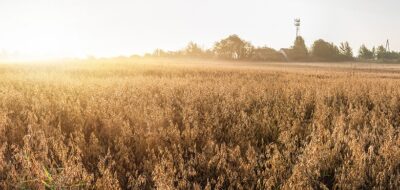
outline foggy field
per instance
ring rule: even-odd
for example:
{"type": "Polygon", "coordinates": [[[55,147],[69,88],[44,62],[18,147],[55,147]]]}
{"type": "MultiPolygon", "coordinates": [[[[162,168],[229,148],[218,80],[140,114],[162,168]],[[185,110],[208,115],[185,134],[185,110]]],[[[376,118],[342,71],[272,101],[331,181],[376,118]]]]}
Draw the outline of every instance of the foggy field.
{"type": "Polygon", "coordinates": [[[0,189],[227,189],[395,189],[400,186],[400,64],[354,63],[279,63],[219,61],[176,59],[112,59],[114,60],[73,61],[62,63],[15,64],[5,63],[0,64],[0,189]]]}

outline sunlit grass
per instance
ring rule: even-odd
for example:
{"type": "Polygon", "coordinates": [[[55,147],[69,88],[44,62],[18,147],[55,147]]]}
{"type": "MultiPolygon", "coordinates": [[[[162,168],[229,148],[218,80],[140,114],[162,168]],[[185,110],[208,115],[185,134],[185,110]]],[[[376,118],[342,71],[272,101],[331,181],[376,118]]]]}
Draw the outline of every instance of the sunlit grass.
{"type": "Polygon", "coordinates": [[[116,60],[71,61],[62,63],[16,64],[0,64],[0,188],[99,189],[264,189],[375,188],[394,189],[399,186],[400,140],[399,134],[400,116],[400,83],[398,79],[399,67],[395,65],[359,64],[323,64],[226,62],[206,60],[168,59],[122,59],[116,60]]]}

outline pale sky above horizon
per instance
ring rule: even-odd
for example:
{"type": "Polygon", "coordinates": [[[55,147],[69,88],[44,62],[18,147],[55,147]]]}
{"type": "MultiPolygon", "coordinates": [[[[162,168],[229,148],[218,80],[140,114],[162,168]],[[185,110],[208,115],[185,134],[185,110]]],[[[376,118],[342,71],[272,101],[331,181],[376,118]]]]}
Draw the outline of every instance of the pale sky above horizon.
{"type": "Polygon", "coordinates": [[[244,39],[257,46],[268,46],[276,49],[292,46],[295,36],[294,18],[301,18],[302,24],[300,33],[305,39],[307,46],[311,46],[314,41],[321,38],[337,44],[343,41],[348,41],[356,53],[363,42],[369,47],[384,44],[386,39],[390,39],[392,50],[400,50],[400,26],[397,22],[400,18],[400,0],[383,0],[379,1],[365,0],[332,0],[328,1],[314,0],[184,0],[50,0],[0,0],[0,51],[17,52],[34,57],[84,57],[90,55],[100,57],[139,54],[152,51],[157,48],[168,50],[177,50],[185,47],[188,42],[193,41],[205,48],[209,48],[217,41],[231,34],[237,34],[244,39]]]}

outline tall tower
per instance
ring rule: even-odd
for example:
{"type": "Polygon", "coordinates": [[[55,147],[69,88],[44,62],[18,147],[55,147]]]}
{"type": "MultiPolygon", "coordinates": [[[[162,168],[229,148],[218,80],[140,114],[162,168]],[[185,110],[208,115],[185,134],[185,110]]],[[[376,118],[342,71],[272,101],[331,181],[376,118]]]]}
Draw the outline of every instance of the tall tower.
{"type": "Polygon", "coordinates": [[[294,21],[294,24],[296,28],[296,39],[299,35],[300,28],[301,22],[302,21],[298,18],[297,17],[294,21]]]}
{"type": "Polygon", "coordinates": [[[386,47],[385,47],[387,52],[390,52],[390,48],[389,39],[387,39],[386,43],[386,47]]]}

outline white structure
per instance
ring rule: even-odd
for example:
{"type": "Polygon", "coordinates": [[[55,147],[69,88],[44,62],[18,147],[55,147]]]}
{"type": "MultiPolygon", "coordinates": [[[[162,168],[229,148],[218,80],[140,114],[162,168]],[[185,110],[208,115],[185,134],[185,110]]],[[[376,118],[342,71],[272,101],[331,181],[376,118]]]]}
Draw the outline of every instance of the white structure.
{"type": "Polygon", "coordinates": [[[296,37],[300,36],[299,35],[299,33],[301,22],[302,21],[298,18],[294,20],[294,24],[296,28],[296,37]]]}

